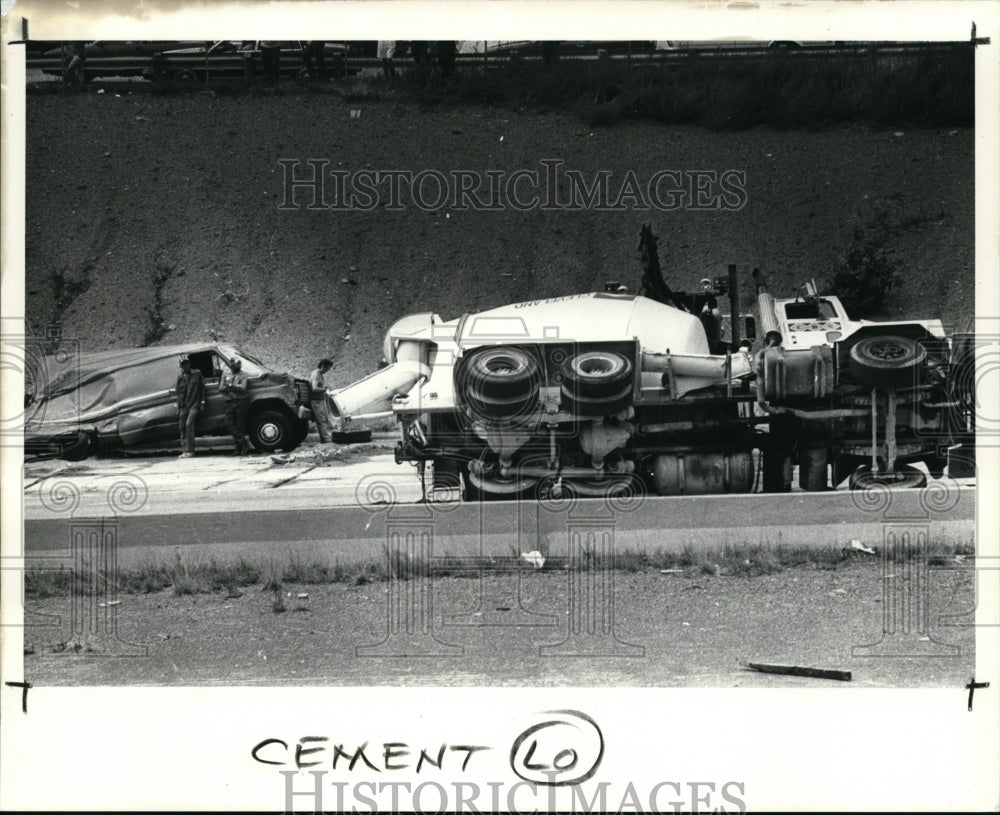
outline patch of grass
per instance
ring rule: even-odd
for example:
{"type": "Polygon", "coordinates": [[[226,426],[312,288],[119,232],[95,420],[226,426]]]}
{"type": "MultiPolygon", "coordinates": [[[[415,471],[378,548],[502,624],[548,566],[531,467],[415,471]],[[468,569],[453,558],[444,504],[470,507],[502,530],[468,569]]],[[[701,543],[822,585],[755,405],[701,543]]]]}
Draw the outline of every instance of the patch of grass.
{"type": "Polygon", "coordinates": [[[282,581],[297,584],[318,584],[344,582],[350,577],[337,559],[333,565],[319,560],[304,561],[297,553],[292,553],[291,558],[284,568],[282,575],[282,581]]]}
{"type": "Polygon", "coordinates": [[[174,562],[165,568],[166,575],[169,580],[175,595],[180,596],[209,592],[210,583],[204,570],[196,566],[192,568],[178,549],[174,562]]]}
{"type": "Polygon", "coordinates": [[[73,590],[73,571],[61,567],[57,570],[30,567],[26,570],[25,575],[24,593],[27,598],[43,599],[55,596],[66,596],[71,594],[73,590]]]}
{"type": "Polygon", "coordinates": [[[903,280],[900,264],[891,247],[891,243],[899,228],[892,222],[887,212],[881,210],[866,226],[854,226],[851,242],[830,280],[829,290],[837,293],[848,313],[855,319],[875,317],[884,313],[889,305],[891,296],[903,280]]]}
{"type": "Polygon", "coordinates": [[[172,579],[166,568],[161,565],[148,564],[137,569],[119,575],[119,589],[124,592],[133,594],[152,593],[164,590],[172,586],[172,579]]]}
{"type": "Polygon", "coordinates": [[[277,614],[285,612],[287,609],[283,593],[280,589],[273,590],[272,607],[272,612],[277,614]]]}
{"type": "Polygon", "coordinates": [[[280,592],[283,586],[281,577],[283,573],[282,567],[276,566],[273,556],[265,565],[262,572],[262,578],[263,582],[262,591],[269,591],[280,592]]]}
{"type": "MultiPolygon", "coordinates": [[[[538,571],[514,550],[508,555],[477,558],[436,556],[430,565],[399,552],[390,558],[385,548],[381,558],[345,566],[336,559],[332,565],[318,560],[305,560],[293,554],[281,564],[273,557],[261,566],[240,557],[235,563],[219,563],[215,560],[190,562],[178,551],[170,563],[148,563],[119,573],[114,587],[106,585],[107,576],[77,576],[72,569],[27,569],[25,576],[25,596],[32,599],[103,593],[113,589],[120,593],[135,594],[160,591],[171,588],[177,596],[222,592],[229,598],[242,596],[240,589],[255,585],[274,594],[274,605],[283,605],[285,584],[325,584],[344,583],[357,586],[394,580],[409,580],[425,575],[477,578],[484,571],[494,573],[533,572],[560,572],[570,569],[603,569],[603,555],[592,549],[583,550],[582,557],[549,556],[538,571]]],[[[877,552],[873,555],[851,549],[847,543],[834,543],[821,547],[787,545],[781,541],[724,543],[711,547],[686,546],[681,549],[634,550],[626,548],[614,554],[613,567],[616,571],[634,573],[679,570],[686,576],[743,576],[751,578],[793,568],[832,570],[855,563],[879,564],[882,558],[879,542],[869,543],[877,552]]],[[[947,538],[930,542],[925,552],[930,566],[975,566],[975,540],[971,537],[961,540],[947,538]]],[[[918,546],[885,552],[888,562],[912,562],[921,555],[918,546]]]]}

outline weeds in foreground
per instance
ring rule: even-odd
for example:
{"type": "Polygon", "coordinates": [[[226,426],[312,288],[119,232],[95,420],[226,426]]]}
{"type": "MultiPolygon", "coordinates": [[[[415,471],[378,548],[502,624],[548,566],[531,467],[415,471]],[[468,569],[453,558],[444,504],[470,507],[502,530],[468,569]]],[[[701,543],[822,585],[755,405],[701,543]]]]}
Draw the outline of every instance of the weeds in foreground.
{"type": "MultiPolygon", "coordinates": [[[[276,614],[286,610],[284,592],[286,585],[343,583],[356,586],[417,578],[422,575],[476,577],[485,572],[559,572],[605,568],[605,557],[593,550],[584,550],[574,557],[562,555],[546,557],[539,568],[516,552],[503,556],[468,557],[436,556],[432,563],[398,552],[391,558],[385,548],[380,558],[345,566],[336,559],[330,564],[318,559],[307,561],[293,554],[282,565],[272,555],[263,565],[241,558],[231,564],[214,561],[190,561],[178,551],[170,563],[149,563],[120,571],[114,584],[101,580],[80,579],[71,569],[28,569],[25,576],[25,597],[32,599],[67,596],[89,596],[102,592],[137,594],[170,590],[178,596],[220,592],[228,599],[243,596],[241,589],[259,585],[261,591],[273,593],[272,607],[276,614]]],[[[636,573],[670,570],[690,576],[739,576],[752,578],[794,568],[833,570],[856,563],[879,564],[882,556],[861,553],[842,544],[816,548],[764,541],[756,543],[724,543],[707,549],[688,546],[678,549],[635,550],[626,548],[613,554],[610,566],[617,571],[636,573]]],[[[930,543],[926,555],[930,566],[948,565],[957,559],[970,567],[974,566],[975,545],[972,539],[963,541],[945,540],[930,543]]],[[[911,562],[921,554],[913,547],[904,554],[911,562]]]]}

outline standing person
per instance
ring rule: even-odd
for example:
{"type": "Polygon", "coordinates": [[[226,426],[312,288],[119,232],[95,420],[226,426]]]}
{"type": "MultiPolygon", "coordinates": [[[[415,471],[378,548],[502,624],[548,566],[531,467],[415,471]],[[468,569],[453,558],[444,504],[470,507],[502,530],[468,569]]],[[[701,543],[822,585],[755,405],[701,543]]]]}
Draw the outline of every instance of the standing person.
{"type": "Polygon", "coordinates": [[[421,68],[426,68],[429,64],[430,59],[429,48],[429,41],[411,41],[410,48],[413,61],[415,65],[421,68]]]}
{"type": "Polygon", "coordinates": [[[325,59],[324,41],[308,41],[303,49],[303,58],[305,62],[306,69],[311,80],[318,80],[322,82],[326,82],[328,77],[325,59]]]}
{"type": "Polygon", "coordinates": [[[233,436],[237,455],[247,455],[250,451],[250,445],[245,431],[247,415],[247,376],[242,370],[242,362],[238,357],[234,357],[228,361],[229,371],[224,374],[220,388],[226,403],[226,417],[227,429],[233,436]]]}
{"type": "Polygon", "coordinates": [[[195,427],[198,416],[204,405],[204,378],[202,372],[196,369],[192,370],[190,360],[186,357],[181,357],[180,362],[181,372],[178,377],[176,387],[179,422],[178,422],[181,446],[180,458],[188,458],[193,457],[195,445],[195,427]]]}
{"type": "Polygon", "coordinates": [[[542,44],[542,57],[545,68],[550,68],[559,61],[559,41],[544,41],[542,44]]]}
{"type": "Polygon", "coordinates": [[[321,443],[327,443],[331,441],[331,434],[333,426],[329,411],[324,375],[333,367],[332,361],[326,357],[319,361],[318,366],[310,375],[310,405],[320,438],[321,443]]]}
{"type": "Polygon", "coordinates": [[[388,80],[395,77],[395,71],[393,61],[396,49],[396,41],[378,41],[377,50],[377,56],[382,62],[384,78],[388,80]]]}
{"type": "Polygon", "coordinates": [[[280,71],[281,49],[280,42],[274,41],[260,41],[260,48],[265,81],[270,84],[275,84],[279,81],[280,71]]]}
{"type": "Polygon", "coordinates": [[[86,43],[82,41],[73,41],[62,44],[62,77],[65,85],[73,87],[82,88],[85,83],[85,73],[86,43]]]}
{"type": "Polygon", "coordinates": [[[442,77],[450,76],[454,72],[456,63],[457,45],[456,41],[436,41],[436,53],[438,64],[442,77]]]}

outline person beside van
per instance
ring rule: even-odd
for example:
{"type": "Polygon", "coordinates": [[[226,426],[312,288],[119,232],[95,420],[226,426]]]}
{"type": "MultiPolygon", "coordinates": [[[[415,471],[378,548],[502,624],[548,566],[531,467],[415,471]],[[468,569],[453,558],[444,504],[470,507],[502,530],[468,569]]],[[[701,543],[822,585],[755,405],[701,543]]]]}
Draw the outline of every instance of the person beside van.
{"type": "Polygon", "coordinates": [[[180,459],[193,457],[195,448],[195,432],[197,419],[204,406],[204,376],[199,369],[192,369],[190,359],[185,356],[180,359],[181,372],[178,377],[176,387],[178,414],[178,423],[181,447],[180,459]]]}
{"type": "Polygon", "coordinates": [[[220,390],[225,400],[227,429],[233,437],[236,447],[235,451],[236,455],[247,455],[250,451],[250,444],[246,432],[246,428],[248,401],[247,395],[248,381],[247,375],[242,371],[242,362],[238,357],[234,357],[228,361],[229,370],[223,376],[220,386],[220,390]]]}
{"type": "Polygon", "coordinates": [[[325,376],[333,367],[332,361],[326,357],[319,361],[317,368],[312,371],[309,378],[310,386],[310,406],[319,435],[321,444],[331,442],[331,435],[334,430],[329,408],[325,382],[325,376]]]}

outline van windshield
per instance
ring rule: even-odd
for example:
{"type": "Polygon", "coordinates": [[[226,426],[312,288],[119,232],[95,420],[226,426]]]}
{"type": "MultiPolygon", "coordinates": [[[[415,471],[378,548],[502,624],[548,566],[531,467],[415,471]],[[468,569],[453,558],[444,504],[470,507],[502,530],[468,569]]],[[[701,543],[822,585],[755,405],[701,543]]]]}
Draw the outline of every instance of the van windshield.
{"type": "Polygon", "coordinates": [[[228,360],[235,356],[242,361],[242,370],[250,377],[254,377],[271,371],[261,361],[246,353],[231,347],[220,346],[219,351],[228,360]]]}

